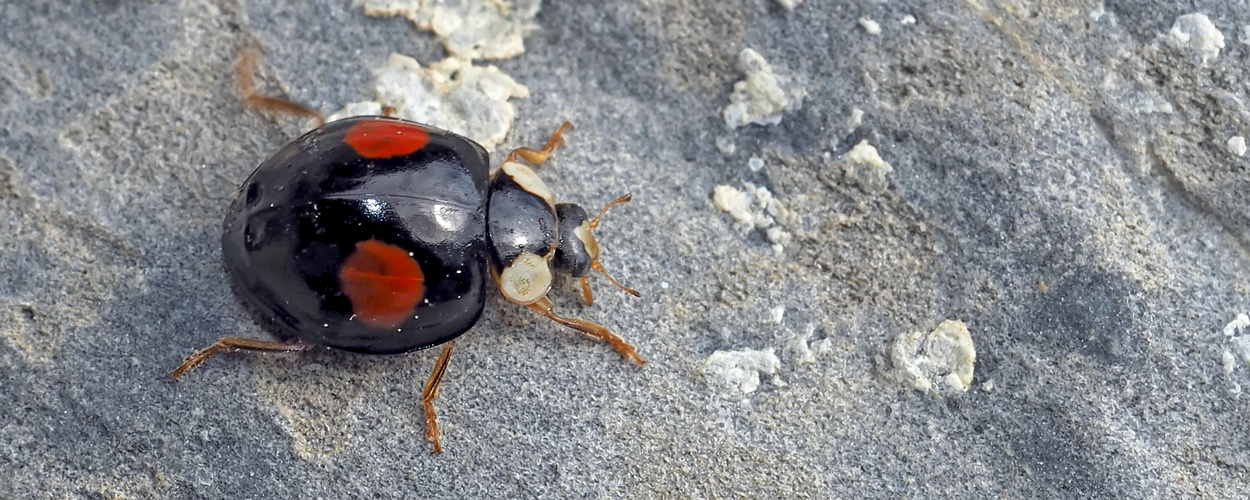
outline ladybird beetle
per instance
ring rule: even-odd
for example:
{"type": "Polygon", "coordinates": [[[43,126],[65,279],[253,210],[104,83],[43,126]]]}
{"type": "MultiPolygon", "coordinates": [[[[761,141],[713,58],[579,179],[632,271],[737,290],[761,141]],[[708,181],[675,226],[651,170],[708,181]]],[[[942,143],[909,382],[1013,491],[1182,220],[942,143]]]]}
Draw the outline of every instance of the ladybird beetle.
{"type": "MultiPolygon", "coordinates": [[[[352,117],[324,124],[287,145],[259,166],[242,185],[223,222],[222,257],[234,291],[262,325],[281,340],[269,341],[229,336],[190,356],[172,372],[174,380],[220,351],[296,352],[321,346],[366,354],[395,354],[444,345],[422,394],[427,426],[426,435],[436,453],[442,451],[433,403],[448,365],[454,339],[472,328],[484,310],[488,275],[507,300],[529,308],[562,325],[608,342],[629,360],[644,364],[634,347],[600,324],[556,315],[547,294],[557,273],[580,279],[584,301],[593,302],[587,274],[597,269],[619,288],[637,297],[639,293],[616,282],[599,264],[600,248],[592,232],[609,207],[631,200],[628,194],[609,203],[592,219],[579,205],[555,202],[554,195],[526,163],[541,164],[561,144],[570,124],[562,125],[539,151],[521,147],[510,152],[493,173],[484,147],[465,137],[433,127],[387,116],[352,117]]],[[[300,105],[250,92],[251,73],[240,69],[240,86],[248,105],[320,116],[300,105]]]]}

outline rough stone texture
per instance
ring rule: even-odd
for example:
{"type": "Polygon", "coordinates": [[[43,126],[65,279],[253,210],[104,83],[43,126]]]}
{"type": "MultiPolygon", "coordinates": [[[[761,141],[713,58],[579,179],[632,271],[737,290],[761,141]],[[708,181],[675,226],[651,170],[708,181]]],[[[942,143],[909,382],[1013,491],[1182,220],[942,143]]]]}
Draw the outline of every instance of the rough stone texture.
{"type": "Polygon", "coordinates": [[[639,371],[610,349],[494,298],[481,323],[459,341],[439,403],[446,453],[430,457],[418,396],[436,353],[377,358],[322,352],[302,356],[222,355],[175,385],[166,376],[182,357],[224,335],[263,336],[232,297],[219,264],[219,222],[238,183],[269,153],[301,132],[301,121],[245,111],[233,91],[232,63],[238,46],[254,39],[266,49],[261,84],[326,112],[369,97],[370,72],[396,51],[426,62],[443,59],[442,43],[400,18],[372,19],[348,2],[175,0],[163,2],[26,0],[0,6],[0,251],[0,498],[599,497],[1243,498],[1250,495],[1250,447],[1246,445],[1250,372],[1221,330],[1250,306],[1250,160],[1227,151],[1228,137],[1250,134],[1250,45],[1241,42],[1250,13],[1244,0],[807,1],[790,11],[771,1],[546,2],[520,57],[492,62],[533,94],[521,101],[510,144],[537,145],[564,119],[577,125],[564,149],[539,172],[554,191],[591,208],[631,191],[635,202],[613,210],[599,232],[609,270],[646,295],[634,300],[599,281],[595,308],[580,306],[573,282],[556,287],[559,310],[608,325],[636,344],[649,363],[639,371]],[[978,355],[969,392],[934,396],[916,391],[891,377],[890,341],[905,331],[931,331],[947,318],[966,322],[978,355]],[[726,129],[720,114],[741,75],[734,62],[744,48],[752,48],[808,96],[776,125],[726,129]],[[778,256],[760,230],[745,232],[710,200],[715,185],[763,185],[797,216],[783,229],[794,236],[778,256]],[[742,398],[723,398],[699,373],[711,353],[747,349],[781,352],[779,373],[742,398]],[[841,155],[866,138],[893,168],[884,191],[870,195],[846,179],[841,155]],[[1207,62],[1165,38],[1176,19],[1204,13],[1230,42],[1207,62]],[[860,17],[880,23],[877,37],[859,28],[860,17]],[[849,133],[846,126],[855,107],[865,114],[849,133]]]}

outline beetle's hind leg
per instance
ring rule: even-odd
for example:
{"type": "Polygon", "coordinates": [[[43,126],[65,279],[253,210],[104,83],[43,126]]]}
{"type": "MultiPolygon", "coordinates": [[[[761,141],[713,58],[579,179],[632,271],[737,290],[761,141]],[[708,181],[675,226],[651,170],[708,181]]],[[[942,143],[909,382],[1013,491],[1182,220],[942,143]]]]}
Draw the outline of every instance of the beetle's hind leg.
{"type": "Polygon", "coordinates": [[[636,348],[617,335],[601,325],[588,321],[560,316],[554,313],[551,301],[545,297],[527,306],[555,322],[594,337],[604,340],[616,349],[626,358],[641,366],[646,363],[637,353],[636,348]]]}
{"type": "Polygon", "coordinates": [[[325,123],[324,116],[318,111],[304,105],[281,98],[261,94],[257,88],[255,78],[256,70],[260,57],[259,49],[252,45],[247,45],[241,49],[235,64],[238,91],[246,107],[281,113],[292,114],[313,118],[319,126],[325,123]]]}
{"type": "Polygon", "coordinates": [[[187,357],[171,374],[172,378],[176,381],[185,373],[195,368],[208,359],[220,352],[254,351],[267,352],[296,352],[308,350],[313,348],[313,344],[268,341],[241,337],[228,336],[220,339],[209,347],[187,357]]]}
{"type": "Polygon", "coordinates": [[[504,158],[503,162],[515,161],[519,157],[532,164],[540,164],[546,161],[556,148],[566,143],[562,134],[573,128],[570,122],[564,122],[549,138],[545,145],[539,150],[532,149],[523,147],[514,149],[504,158]]]}

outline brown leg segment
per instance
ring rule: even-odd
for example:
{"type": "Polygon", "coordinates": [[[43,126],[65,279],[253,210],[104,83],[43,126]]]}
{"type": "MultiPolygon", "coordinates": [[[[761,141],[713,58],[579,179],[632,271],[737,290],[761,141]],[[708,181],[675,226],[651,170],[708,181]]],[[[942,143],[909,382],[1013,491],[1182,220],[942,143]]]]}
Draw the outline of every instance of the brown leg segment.
{"type": "Polygon", "coordinates": [[[589,274],[580,278],[580,283],[582,288],[583,294],[583,298],[588,307],[593,305],[593,294],[590,287],[589,278],[589,274]]]}
{"type": "Polygon", "coordinates": [[[540,164],[546,161],[556,148],[564,144],[563,134],[572,128],[571,123],[565,122],[552,134],[546,144],[538,151],[528,148],[518,148],[513,150],[505,157],[504,162],[515,161],[518,156],[533,164],[540,164]]]}
{"type": "Polygon", "coordinates": [[[426,437],[433,445],[433,454],[441,453],[440,434],[436,419],[437,418],[433,402],[438,397],[440,385],[448,366],[453,343],[448,341],[437,360],[434,369],[423,388],[422,399],[426,421],[426,437]]]}
{"type": "Polygon", "coordinates": [[[238,82],[238,90],[244,102],[245,106],[270,111],[304,116],[316,119],[319,126],[325,123],[323,115],[319,112],[306,106],[280,98],[260,94],[256,87],[255,80],[256,69],[260,55],[257,47],[247,46],[240,50],[239,56],[235,66],[238,82]]]}
{"type": "Polygon", "coordinates": [[[641,366],[646,362],[637,354],[635,348],[620,337],[601,325],[583,320],[558,316],[553,311],[553,306],[549,299],[543,298],[527,306],[550,319],[567,327],[574,329],[591,336],[604,340],[614,347],[625,357],[641,366]]]}
{"type": "Polygon", "coordinates": [[[186,358],[181,365],[171,373],[172,378],[176,381],[186,372],[191,370],[219,352],[255,351],[270,352],[295,352],[307,350],[316,347],[311,344],[269,341],[231,336],[222,338],[212,345],[186,358]]]}

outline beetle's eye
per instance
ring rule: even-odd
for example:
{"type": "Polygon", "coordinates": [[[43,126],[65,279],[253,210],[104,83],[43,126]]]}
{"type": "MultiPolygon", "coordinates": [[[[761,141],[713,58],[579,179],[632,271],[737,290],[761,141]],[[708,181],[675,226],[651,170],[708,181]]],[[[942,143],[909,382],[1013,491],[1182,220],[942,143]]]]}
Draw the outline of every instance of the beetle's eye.
{"type": "Polygon", "coordinates": [[[246,206],[254,206],[259,198],[260,194],[260,189],[258,183],[251,183],[247,188],[246,192],[245,201],[246,206]]]}

